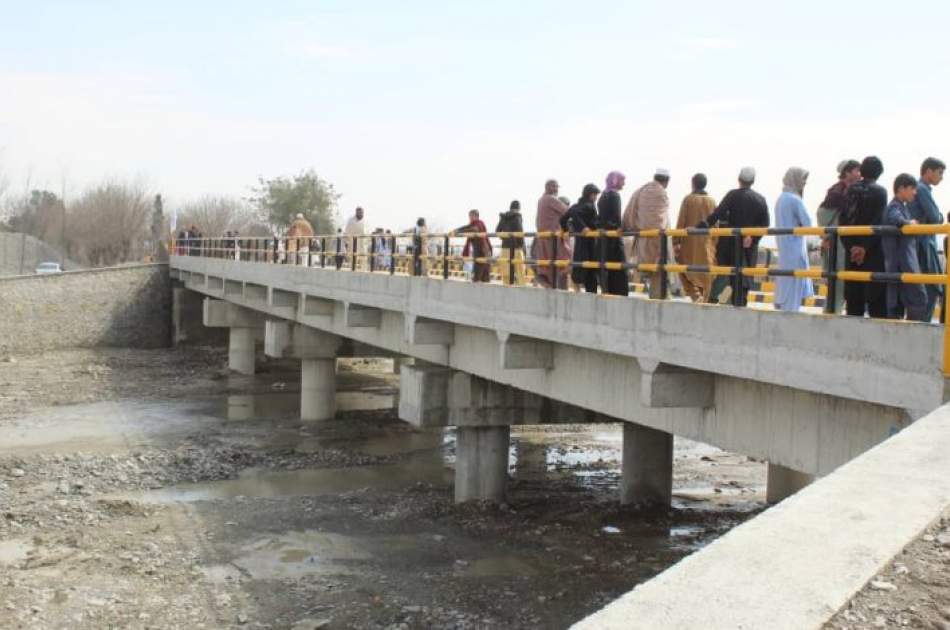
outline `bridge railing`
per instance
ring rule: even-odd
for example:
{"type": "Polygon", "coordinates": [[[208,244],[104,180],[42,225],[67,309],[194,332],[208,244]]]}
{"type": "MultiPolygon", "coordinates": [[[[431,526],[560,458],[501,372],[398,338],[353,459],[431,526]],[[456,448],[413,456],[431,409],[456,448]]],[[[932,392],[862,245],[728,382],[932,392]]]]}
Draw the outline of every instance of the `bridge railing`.
{"type": "MultiPolygon", "coordinates": [[[[942,313],[945,319],[947,290],[950,286],[950,273],[933,274],[838,270],[837,247],[831,247],[825,268],[785,269],[744,264],[744,237],[822,236],[841,237],[950,235],[950,225],[909,225],[901,227],[880,225],[782,228],[709,228],[528,232],[468,232],[349,235],[338,234],[307,237],[202,237],[173,241],[170,250],[177,254],[271,264],[285,264],[353,272],[382,273],[454,279],[494,280],[506,284],[521,284],[532,275],[544,274],[551,288],[568,289],[564,274],[573,269],[597,270],[599,287],[606,287],[608,271],[636,271],[649,275],[659,284],[650,297],[669,298],[669,273],[688,273],[730,277],[734,305],[744,278],[787,277],[823,279],[827,282],[827,303],[835,304],[836,281],[941,285],[945,287],[942,313]],[[732,238],[734,265],[687,265],[672,261],[669,238],[732,238]],[[633,262],[608,260],[608,249],[628,238],[659,238],[659,254],[655,262],[633,262]],[[587,260],[566,259],[568,239],[595,239],[597,243],[587,260]],[[546,258],[528,257],[527,239],[551,243],[546,258]],[[468,254],[463,255],[463,245],[467,243],[468,254]]],[[[944,374],[950,378],[950,336],[944,335],[944,374]]]]}

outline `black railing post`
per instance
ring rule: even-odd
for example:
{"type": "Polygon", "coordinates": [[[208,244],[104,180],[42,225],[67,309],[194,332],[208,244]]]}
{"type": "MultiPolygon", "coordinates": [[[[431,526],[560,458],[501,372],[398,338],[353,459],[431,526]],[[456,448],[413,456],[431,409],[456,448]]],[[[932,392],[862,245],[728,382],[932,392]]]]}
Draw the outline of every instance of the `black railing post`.
{"type": "Polygon", "coordinates": [[[741,235],[741,228],[732,228],[734,235],[734,254],[735,258],[734,263],[733,288],[732,301],[733,306],[740,306],[739,292],[743,284],[742,270],[744,259],[743,237],[741,235]]]}
{"type": "Polygon", "coordinates": [[[515,254],[514,239],[509,237],[508,256],[509,254],[508,268],[509,266],[508,281],[508,285],[513,285],[515,280],[515,254]]]}
{"type": "Polygon", "coordinates": [[[390,275],[394,275],[396,266],[396,257],[397,253],[396,248],[396,236],[392,235],[390,239],[390,260],[389,269],[390,275]]]}
{"type": "Polygon", "coordinates": [[[351,253],[352,255],[350,263],[350,270],[355,272],[357,265],[357,248],[358,240],[355,235],[352,239],[352,246],[351,253]]]}
{"type": "Polygon", "coordinates": [[[321,237],[320,242],[321,242],[320,263],[320,268],[326,268],[326,247],[327,241],[326,237],[321,237]]]}
{"type": "Polygon", "coordinates": [[[667,300],[669,296],[669,280],[668,273],[666,269],[669,260],[668,243],[668,238],[666,237],[665,230],[660,229],[660,258],[659,262],[661,267],[658,276],[660,284],[659,289],[659,299],[667,300]]]}
{"type": "Polygon", "coordinates": [[[375,270],[376,241],[377,240],[374,236],[370,242],[370,250],[369,267],[369,271],[372,272],[375,270]]]}
{"type": "Polygon", "coordinates": [[[553,242],[552,253],[550,261],[551,277],[551,284],[554,289],[559,289],[559,277],[560,275],[559,270],[556,265],[558,257],[558,244],[559,240],[558,231],[554,231],[552,238],[553,242]]]}
{"type": "Polygon", "coordinates": [[[823,312],[831,314],[835,312],[835,306],[837,299],[837,293],[838,241],[837,231],[832,228],[825,228],[831,232],[826,232],[826,236],[830,236],[830,245],[827,258],[826,279],[826,302],[824,306],[823,312]]]}
{"type": "Polygon", "coordinates": [[[411,275],[416,276],[420,275],[421,268],[420,267],[420,243],[417,242],[415,238],[413,238],[413,249],[412,270],[411,275]]]}
{"type": "Polygon", "coordinates": [[[599,274],[599,278],[601,286],[601,294],[607,294],[608,278],[606,266],[606,238],[604,235],[604,230],[596,230],[598,235],[599,247],[599,259],[600,263],[599,274]]]}
{"type": "Polygon", "coordinates": [[[443,279],[449,279],[449,257],[450,239],[447,233],[443,238],[443,242],[442,263],[443,279]]]}

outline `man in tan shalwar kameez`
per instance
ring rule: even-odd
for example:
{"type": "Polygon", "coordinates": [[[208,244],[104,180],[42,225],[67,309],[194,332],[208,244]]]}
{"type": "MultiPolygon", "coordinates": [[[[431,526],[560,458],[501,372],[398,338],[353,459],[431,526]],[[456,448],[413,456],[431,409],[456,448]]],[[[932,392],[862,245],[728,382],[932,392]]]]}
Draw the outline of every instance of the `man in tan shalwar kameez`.
{"type": "MultiPolygon", "coordinates": [[[[699,173],[692,177],[692,192],[683,199],[679,213],[676,229],[683,229],[693,227],[705,220],[716,209],[716,202],[705,190],[708,181],[705,174],[699,173]]],[[[677,262],[686,265],[715,265],[716,238],[706,237],[679,237],[674,240],[674,248],[677,262]]],[[[708,297],[713,277],[707,274],[693,273],[680,274],[684,292],[693,302],[704,302],[708,297]]]]}
{"type": "Polygon", "coordinates": [[[303,214],[298,213],[291,225],[286,235],[287,241],[286,249],[288,257],[288,262],[300,265],[300,261],[296,255],[298,248],[302,254],[309,252],[310,248],[310,240],[315,234],[312,226],[303,214]]]}
{"type": "MultiPolygon", "coordinates": [[[[669,229],[669,198],[666,188],[670,180],[669,172],[664,169],[657,169],[653,180],[639,188],[631,198],[623,215],[623,229],[669,229]]],[[[661,247],[659,238],[653,237],[648,238],[636,237],[636,255],[638,264],[655,264],[659,262],[661,247]]],[[[649,274],[650,282],[650,298],[660,298],[660,272],[649,274]]]]}
{"type": "MultiPolygon", "coordinates": [[[[560,229],[560,219],[567,211],[569,207],[556,197],[560,187],[557,181],[552,179],[546,182],[544,195],[537,202],[536,227],[538,232],[556,232],[560,229]]],[[[558,268],[556,277],[552,267],[548,266],[536,266],[536,279],[542,287],[566,289],[569,287],[570,267],[558,268]],[[556,278],[557,282],[556,287],[552,279],[556,278]]],[[[532,259],[539,261],[550,261],[554,252],[555,239],[550,238],[535,238],[532,245],[532,259]]],[[[570,243],[567,237],[561,236],[556,239],[557,245],[557,260],[572,260],[572,251],[570,243]]]]}

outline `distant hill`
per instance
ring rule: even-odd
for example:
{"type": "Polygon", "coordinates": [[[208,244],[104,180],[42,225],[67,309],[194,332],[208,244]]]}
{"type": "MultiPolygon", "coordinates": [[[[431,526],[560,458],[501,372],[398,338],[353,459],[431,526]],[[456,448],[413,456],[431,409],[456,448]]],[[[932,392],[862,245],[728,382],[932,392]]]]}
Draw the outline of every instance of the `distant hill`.
{"type": "MultiPolygon", "coordinates": [[[[5,276],[25,274],[33,274],[38,264],[42,262],[63,262],[62,254],[58,249],[32,236],[14,232],[0,232],[0,276],[5,276]]],[[[64,263],[64,270],[73,270],[83,268],[79,264],[67,258],[64,263]]]]}

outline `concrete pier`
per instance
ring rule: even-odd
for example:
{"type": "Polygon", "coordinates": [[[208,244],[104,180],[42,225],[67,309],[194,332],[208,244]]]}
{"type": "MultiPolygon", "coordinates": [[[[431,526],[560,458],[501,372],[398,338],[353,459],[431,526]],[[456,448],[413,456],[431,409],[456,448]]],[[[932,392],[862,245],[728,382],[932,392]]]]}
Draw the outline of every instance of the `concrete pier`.
{"type": "Polygon", "coordinates": [[[471,500],[483,500],[501,503],[505,501],[506,491],[510,434],[510,426],[492,426],[488,427],[458,427],[456,437],[455,498],[456,504],[471,500]]]}
{"type": "Polygon", "coordinates": [[[253,375],[255,371],[255,332],[253,328],[237,327],[231,327],[229,331],[228,367],[235,372],[246,375],[253,375]]]}
{"type": "Polygon", "coordinates": [[[775,464],[768,463],[766,498],[768,503],[773,504],[778,503],[814,482],[815,476],[775,464]]]}
{"type": "Polygon", "coordinates": [[[672,497],[673,459],[673,434],[630,423],[625,423],[623,438],[621,495],[621,505],[633,504],[666,507],[670,506],[672,497]]]}
{"type": "Polygon", "coordinates": [[[336,410],[336,358],[310,358],[301,360],[301,420],[312,421],[328,420],[334,418],[336,410]]]}

